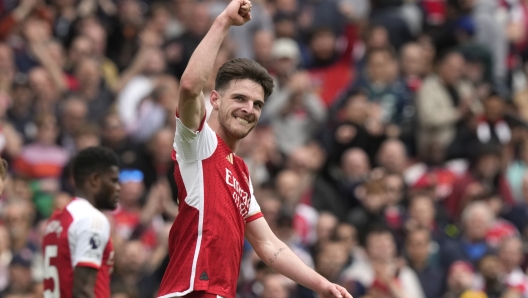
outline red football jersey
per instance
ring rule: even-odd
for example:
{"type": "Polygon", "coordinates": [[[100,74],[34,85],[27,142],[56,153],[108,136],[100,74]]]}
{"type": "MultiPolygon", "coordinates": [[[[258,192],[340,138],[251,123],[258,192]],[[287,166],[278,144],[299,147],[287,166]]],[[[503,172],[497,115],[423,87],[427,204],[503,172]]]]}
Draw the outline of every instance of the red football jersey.
{"type": "Polygon", "coordinates": [[[169,239],[169,251],[170,261],[164,276],[158,293],[158,297],[180,297],[194,291],[204,291],[208,293],[231,298],[235,297],[243,249],[245,224],[262,216],[259,206],[254,196],[247,166],[242,159],[234,154],[223,140],[209,127],[204,118],[199,131],[195,133],[185,127],[178,118],[177,121],[173,155],[175,162],[175,177],[178,187],[179,213],[171,229],[169,239]]]}
{"type": "Polygon", "coordinates": [[[114,258],[113,246],[110,237],[110,224],[105,215],[84,199],[75,198],[62,210],[55,212],[46,224],[43,241],[44,271],[44,298],[51,298],[59,297],[64,298],[72,297],[73,291],[73,275],[75,266],[92,267],[98,269],[97,278],[94,291],[96,297],[110,297],[110,275],[113,268],[114,258]]]}

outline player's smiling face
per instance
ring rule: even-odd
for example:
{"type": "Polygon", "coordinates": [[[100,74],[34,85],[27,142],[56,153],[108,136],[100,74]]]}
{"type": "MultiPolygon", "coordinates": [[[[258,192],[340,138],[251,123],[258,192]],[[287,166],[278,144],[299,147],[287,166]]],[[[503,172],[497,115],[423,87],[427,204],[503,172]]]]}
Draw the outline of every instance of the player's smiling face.
{"type": "Polygon", "coordinates": [[[232,80],[227,88],[212,96],[213,107],[218,108],[218,113],[219,121],[227,135],[235,139],[242,139],[255,127],[260,116],[264,103],[264,91],[261,85],[249,79],[232,80]]]}

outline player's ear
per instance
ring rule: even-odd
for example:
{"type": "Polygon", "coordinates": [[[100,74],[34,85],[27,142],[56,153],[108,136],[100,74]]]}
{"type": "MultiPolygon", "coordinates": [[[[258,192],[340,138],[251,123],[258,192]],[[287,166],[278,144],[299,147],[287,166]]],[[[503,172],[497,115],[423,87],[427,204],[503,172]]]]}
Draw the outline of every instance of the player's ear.
{"type": "Polygon", "coordinates": [[[219,109],[219,108],[221,97],[218,91],[214,90],[211,93],[210,98],[210,102],[214,110],[215,109],[219,109]]]}
{"type": "Polygon", "coordinates": [[[90,187],[95,189],[99,188],[101,182],[101,178],[102,178],[100,174],[96,172],[92,173],[91,173],[88,178],[88,182],[90,187]]]}

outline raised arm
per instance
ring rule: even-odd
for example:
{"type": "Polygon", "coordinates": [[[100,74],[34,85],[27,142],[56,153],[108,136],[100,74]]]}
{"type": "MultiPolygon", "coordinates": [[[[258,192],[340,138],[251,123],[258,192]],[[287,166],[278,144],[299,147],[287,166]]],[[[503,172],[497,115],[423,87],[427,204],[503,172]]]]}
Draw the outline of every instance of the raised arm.
{"type": "Polygon", "coordinates": [[[259,218],[247,224],[246,229],[245,236],[261,259],[269,266],[278,272],[300,284],[319,293],[322,297],[353,298],[343,287],[331,283],[323,277],[307,266],[292,252],[290,248],[275,236],[264,218],[259,218]]]}
{"type": "Polygon", "coordinates": [[[200,43],[192,55],[188,64],[180,80],[180,93],[178,105],[178,111],[179,117],[183,124],[192,131],[196,131],[205,114],[205,105],[203,91],[205,85],[211,73],[220,47],[228,31],[231,26],[239,26],[244,24],[251,19],[251,2],[248,0],[232,0],[224,11],[217,17],[209,31],[200,43]]]}

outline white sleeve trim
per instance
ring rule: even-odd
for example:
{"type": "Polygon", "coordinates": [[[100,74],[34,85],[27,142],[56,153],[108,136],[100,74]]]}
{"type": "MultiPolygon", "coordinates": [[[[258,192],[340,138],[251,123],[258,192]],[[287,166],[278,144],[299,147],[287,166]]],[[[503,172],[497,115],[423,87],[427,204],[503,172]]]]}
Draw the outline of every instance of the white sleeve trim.
{"type": "Polygon", "coordinates": [[[203,125],[202,131],[194,132],[186,127],[177,116],[176,118],[176,129],[173,146],[177,156],[180,159],[186,162],[191,162],[209,158],[215,151],[218,144],[218,140],[215,133],[205,121],[203,125]]]}
{"type": "Polygon", "coordinates": [[[254,195],[254,192],[250,176],[248,179],[249,180],[250,194],[250,200],[249,209],[246,218],[248,218],[260,212],[261,212],[260,206],[259,205],[254,195]]]}

